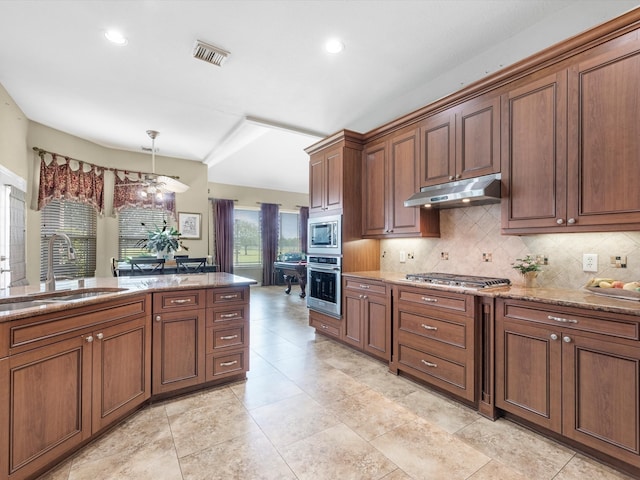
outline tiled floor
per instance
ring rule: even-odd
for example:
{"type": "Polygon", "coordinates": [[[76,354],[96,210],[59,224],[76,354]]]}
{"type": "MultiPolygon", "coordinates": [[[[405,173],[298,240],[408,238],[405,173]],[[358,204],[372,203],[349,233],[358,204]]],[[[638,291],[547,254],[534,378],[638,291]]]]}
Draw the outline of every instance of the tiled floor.
{"type": "Polygon", "coordinates": [[[283,287],[251,287],[251,369],[248,380],[146,407],[43,477],[47,480],[160,479],[175,480],[190,479],[275,479],[327,480],[364,479],[509,480],[513,479],[602,480],[629,478],[551,441],[504,420],[492,422],[466,408],[405,379],[390,374],[383,364],[314,333],[308,325],[305,303],[293,291],[291,297],[283,294],[283,287]]]}

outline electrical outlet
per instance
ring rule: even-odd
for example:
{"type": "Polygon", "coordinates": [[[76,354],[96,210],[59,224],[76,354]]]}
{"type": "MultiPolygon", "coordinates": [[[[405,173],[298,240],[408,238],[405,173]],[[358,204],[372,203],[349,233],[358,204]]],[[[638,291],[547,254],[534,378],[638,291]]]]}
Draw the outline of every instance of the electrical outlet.
{"type": "Polygon", "coordinates": [[[583,271],[588,272],[598,272],[598,254],[583,254],[583,271]]]}
{"type": "Polygon", "coordinates": [[[400,251],[399,255],[400,257],[400,263],[405,263],[406,261],[406,252],[404,251],[400,251]]]}

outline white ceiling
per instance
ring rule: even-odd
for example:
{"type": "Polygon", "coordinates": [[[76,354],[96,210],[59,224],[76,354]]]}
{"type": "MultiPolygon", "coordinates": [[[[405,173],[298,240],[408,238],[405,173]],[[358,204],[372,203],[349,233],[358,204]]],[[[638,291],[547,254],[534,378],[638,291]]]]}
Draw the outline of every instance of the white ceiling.
{"type": "Polygon", "coordinates": [[[126,1],[0,0],[0,82],[29,119],[108,147],[136,151],[151,145],[145,130],[159,130],[156,146],[159,154],[209,163],[209,181],[304,193],[308,192],[307,159],[303,149],[319,139],[298,131],[327,135],[344,128],[365,132],[427,104],[471,82],[557,42],[640,5],[637,0],[366,0],[236,0],[126,1]],[[192,58],[193,44],[198,38],[232,53],[221,68],[192,58]],[[106,42],[104,32],[112,27],[121,30],[129,41],[124,48],[106,42]],[[341,54],[325,54],[322,43],[330,37],[340,37],[347,47],[341,54]],[[261,128],[255,119],[286,128],[261,128]]]}

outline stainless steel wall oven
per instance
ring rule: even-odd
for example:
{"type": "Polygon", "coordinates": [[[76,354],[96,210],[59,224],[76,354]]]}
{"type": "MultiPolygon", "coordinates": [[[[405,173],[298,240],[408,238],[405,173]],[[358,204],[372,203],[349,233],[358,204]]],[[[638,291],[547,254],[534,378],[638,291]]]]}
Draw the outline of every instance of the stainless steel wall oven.
{"type": "Polygon", "coordinates": [[[335,256],[318,256],[312,255],[307,257],[307,272],[308,278],[307,287],[308,291],[307,300],[307,306],[311,309],[337,318],[341,318],[341,257],[335,256]]]}

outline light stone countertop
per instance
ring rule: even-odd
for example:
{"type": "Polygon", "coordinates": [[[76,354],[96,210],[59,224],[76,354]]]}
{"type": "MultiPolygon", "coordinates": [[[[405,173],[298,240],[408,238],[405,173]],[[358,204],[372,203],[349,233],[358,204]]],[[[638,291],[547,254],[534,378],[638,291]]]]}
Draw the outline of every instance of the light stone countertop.
{"type": "Polygon", "coordinates": [[[540,287],[530,288],[514,285],[507,287],[492,288],[483,290],[463,290],[459,288],[433,285],[406,280],[405,275],[397,272],[373,271],[354,272],[344,273],[342,275],[365,279],[382,281],[401,285],[460,292],[471,295],[486,296],[497,298],[505,298],[535,301],[552,305],[571,307],[584,308],[596,311],[636,315],[640,317],[640,301],[621,299],[595,294],[585,289],[555,289],[540,287]]]}
{"type": "Polygon", "coordinates": [[[113,277],[94,277],[77,280],[57,281],[55,292],[46,292],[43,283],[39,285],[12,288],[0,291],[0,323],[27,317],[64,310],[68,308],[100,303],[106,301],[144,293],[218,287],[248,286],[257,283],[255,280],[223,272],[209,273],[141,276],[113,277]],[[41,299],[46,301],[50,296],[88,292],[94,292],[106,289],[108,291],[95,296],[54,303],[45,303],[26,308],[2,311],[1,307],[6,304],[41,299]]]}

